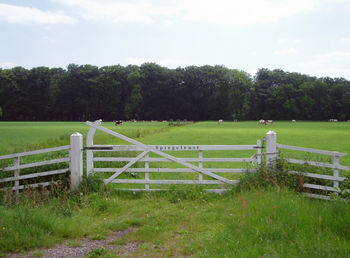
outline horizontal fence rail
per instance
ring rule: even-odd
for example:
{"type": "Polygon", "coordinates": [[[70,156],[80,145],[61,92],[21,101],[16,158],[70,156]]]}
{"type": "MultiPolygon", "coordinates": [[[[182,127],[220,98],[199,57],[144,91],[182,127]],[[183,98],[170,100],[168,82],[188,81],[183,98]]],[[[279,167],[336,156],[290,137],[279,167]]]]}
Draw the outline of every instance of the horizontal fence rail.
{"type": "MultiPolygon", "coordinates": [[[[134,173],[138,172],[159,173],[169,173],[167,172],[174,173],[190,173],[197,172],[187,168],[129,168],[124,171],[126,172],[130,172],[134,173]]],[[[245,169],[237,168],[239,169],[221,168],[203,168],[203,170],[210,172],[227,173],[231,173],[254,172],[258,171],[255,169],[245,169]]],[[[119,168],[94,168],[95,173],[96,172],[117,172],[115,171],[119,168]]]]}
{"type": "Polygon", "coordinates": [[[22,157],[26,157],[36,155],[44,154],[61,151],[70,150],[70,145],[63,146],[57,147],[37,150],[6,155],[0,156],[0,160],[13,159],[13,166],[8,166],[0,169],[0,183],[8,183],[13,182],[14,186],[12,187],[4,187],[0,189],[1,191],[8,190],[14,190],[17,194],[21,190],[27,187],[34,188],[58,183],[58,181],[21,184],[21,180],[34,179],[42,177],[65,174],[69,171],[69,167],[63,169],[59,169],[40,172],[32,173],[25,174],[21,175],[21,170],[44,166],[62,163],[70,163],[70,158],[68,153],[67,157],[42,161],[23,164],[20,164],[22,157]],[[8,176],[8,172],[13,171],[13,176],[8,176]]]}
{"type": "MultiPolygon", "coordinates": [[[[293,146],[281,144],[276,144],[277,149],[285,149],[304,152],[330,156],[333,158],[333,164],[331,163],[318,162],[306,160],[302,160],[289,158],[285,159],[288,162],[292,164],[308,165],[316,167],[332,169],[334,175],[328,175],[313,173],[292,170],[287,172],[290,174],[296,174],[300,175],[304,177],[324,180],[333,181],[333,186],[315,184],[311,183],[303,183],[303,188],[308,189],[319,191],[323,191],[325,194],[332,193],[337,194],[341,193],[340,187],[340,183],[345,181],[348,178],[340,176],[340,170],[349,171],[350,169],[348,166],[340,165],[340,158],[345,156],[348,154],[333,151],[321,150],[316,149],[293,146]]],[[[305,195],[311,198],[327,199],[328,201],[331,197],[323,194],[305,193],[305,195]]],[[[349,189],[344,190],[348,193],[350,193],[349,189]]]]}
{"type": "Polygon", "coordinates": [[[310,148],[301,147],[288,145],[281,144],[277,144],[277,148],[283,149],[287,149],[292,150],[306,152],[320,154],[328,155],[333,156],[337,156],[342,157],[347,155],[346,153],[342,153],[333,151],[322,150],[310,148]]]}
{"type": "MultiPolygon", "coordinates": [[[[179,160],[189,162],[253,162],[257,160],[254,158],[178,158],[179,160]]],[[[134,160],[134,158],[126,157],[120,157],[116,158],[110,157],[95,157],[94,156],[93,161],[108,162],[121,162],[126,161],[130,162],[130,161],[134,160]]],[[[138,161],[140,162],[174,162],[165,158],[143,158],[138,161]]]]}
{"type": "MultiPolygon", "coordinates": [[[[198,151],[203,150],[201,151],[208,150],[255,150],[262,147],[255,145],[146,145],[157,150],[164,151],[198,151]]],[[[124,152],[131,151],[143,151],[144,149],[138,146],[132,145],[92,145],[92,146],[85,148],[91,150],[98,152],[99,151],[107,152],[105,151],[120,151],[124,152]]]]}
{"type": "Polygon", "coordinates": [[[32,151],[18,153],[6,155],[0,156],[0,160],[15,158],[20,157],[35,155],[40,154],[52,152],[65,150],[69,150],[70,149],[70,145],[67,145],[58,147],[50,148],[49,148],[32,151]]]}

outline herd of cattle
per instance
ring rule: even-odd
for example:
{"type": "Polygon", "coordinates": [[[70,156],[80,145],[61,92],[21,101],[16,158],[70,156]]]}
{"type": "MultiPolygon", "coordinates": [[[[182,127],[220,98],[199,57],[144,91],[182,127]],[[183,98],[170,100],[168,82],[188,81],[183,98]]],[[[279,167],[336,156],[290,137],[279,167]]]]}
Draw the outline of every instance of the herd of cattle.
{"type": "MultiPolygon", "coordinates": [[[[258,124],[262,124],[265,125],[269,124],[273,124],[275,122],[272,120],[268,120],[260,119],[259,121],[258,119],[258,124]]],[[[122,125],[124,121],[122,120],[113,120],[113,124],[114,122],[116,126],[120,125],[120,126],[122,125]]],[[[338,119],[328,119],[328,122],[338,122],[338,119]]],[[[217,121],[219,122],[217,123],[222,124],[224,120],[222,119],[221,119],[217,121]]],[[[128,122],[137,122],[137,120],[133,119],[135,120],[131,120],[128,122]]],[[[151,122],[159,122],[156,120],[151,120],[151,122]]],[[[295,123],[297,121],[295,120],[291,120],[291,122],[295,123]]],[[[234,122],[238,122],[238,120],[234,120],[234,122]]],[[[168,122],[165,120],[163,120],[163,122],[168,122]]],[[[350,122],[350,120],[347,120],[347,122],[350,122]]],[[[147,121],[142,121],[145,122],[147,121]]]]}

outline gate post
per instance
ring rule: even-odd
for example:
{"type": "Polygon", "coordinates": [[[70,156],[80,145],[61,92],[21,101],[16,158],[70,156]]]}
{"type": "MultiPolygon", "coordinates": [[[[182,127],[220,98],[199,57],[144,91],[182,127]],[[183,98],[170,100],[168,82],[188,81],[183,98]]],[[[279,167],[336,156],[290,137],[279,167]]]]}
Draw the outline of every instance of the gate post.
{"type": "Polygon", "coordinates": [[[83,137],[80,133],[76,132],[70,136],[70,187],[72,191],[77,190],[78,190],[80,184],[82,179],[83,173],[83,137]]]}
{"type": "Polygon", "coordinates": [[[274,163],[277,159],[278,155],[277,142],[277,133],[271,130],[270,131],[266,133],[266,167],[272,167],[274,163]]]}

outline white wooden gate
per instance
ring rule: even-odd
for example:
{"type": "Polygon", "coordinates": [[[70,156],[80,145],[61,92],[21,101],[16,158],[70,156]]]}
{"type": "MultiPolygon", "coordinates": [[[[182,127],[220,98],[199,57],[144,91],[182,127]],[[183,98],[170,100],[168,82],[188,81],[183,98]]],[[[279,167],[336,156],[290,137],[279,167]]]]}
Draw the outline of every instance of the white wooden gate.
{"type": "MultiPolygon", "coordinates": [[[[85,148],[87,151],[87,175],[93,172],[113,172],[113,175],[104,180],[105,184],[111,183],[130,184],[143,184],[144,188],[132,189],[130,188],[122,190],[143,191],[155,191],[161,189],[156,189],[150,188],[150,184],[155,184],[159,185],[166,184],[189,184],[212,185],[233,185],[238,183],[238,180],[228,179],[220,174],[225,173],[256,172],[261,163],[261,153],[262,145],[259,139],[256,145],[146,145],[142,143],[101,126],[101,121],[86,122],[90,127],[87,138],[87,143],[85,148]],[[237,150],[253,150],[256,154],[247,158],[203,158],[203,151],[217,151],[224,150],[228,151],[237,150]],[[102,131],[134,145],[94,145],[93,141],[96,130],[102,131]],[[198,172],[198,179],[194,180],[164,179],[150,179],[149,173],[171,173],[174,175],[178,173],[193,173],[198,172]],[[204,168],[202,164],[206,162],[223,162],[228,163],[241,162],[245,162],[254,164],[251,169],[243,168],[204,168]],[[129,151],[142,152],[135,157],[94,157],[94,152],[131,152],[129,151]],[[165,152],[175,152],[177,151],[198,151],[198,157],[192,158],[180,158],[165,152]],[[108,168],[94,167],[94,162],[129,162],[121,167],[110,167],[108,168]],[[143,179],[122,179],[118,178],[123,172],[129,172],[134,173],[141,172],[145,175],[143,179]],[[157,167],[151,167],[150,165],[159,162],[171,162],[180,164],[183,168],[157,167]],[[143,167],[132,167],[138,162],[144,163],[143,167]],[[155,154],[159,157],[149,157],[150,152],[155,154]],[[195,162],[198,166],[190,163],[195,162]],[[208,179],[203,179],[204,175],[208,179]]],[[[224,187],[220,189],[208,189],[208,191],[219,192],[225,191],[224,187]]]]}

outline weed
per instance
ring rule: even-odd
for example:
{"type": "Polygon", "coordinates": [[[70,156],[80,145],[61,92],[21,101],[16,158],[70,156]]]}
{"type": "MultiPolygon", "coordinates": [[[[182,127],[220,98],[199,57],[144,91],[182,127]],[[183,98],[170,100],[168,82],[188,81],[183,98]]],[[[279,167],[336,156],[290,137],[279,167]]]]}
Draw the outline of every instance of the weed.
{"type": "Polygon", "coordinates": [[[104,192],[106,189],[105,185],[102,178],[98,175],[95,173],[93,173],[88,176],[83,177],[83,179],[80,186],[80,190],[79,191],[84,194],[91,193],[104,192]]]}
{"type": "Polygon", "coordinates": [[[102,247],[98,249],[94,249],[92,250],[87,254],[86,255],[87,258],[98,258],[103,257],[107,258],[112,257],[110,258],[114,257],[114,258],[118,256],[114,255],[109,251],[104,248],[104,246],[100,246],[102,247]]]}
{"type": "Polygon", "coordinates": [[[125,239],[121,238],[119,239],[113,240],[108,243],[108,244],[115,245],[125,245],[127,243],[125,239]]]}
{"type": "Polygon", "coordinates": [[[81,240],[77,239],[73,239],[69,241],[65,244],[68,246],[73,247],[81,247],[82,245],[82,244],[81,240]]]}

